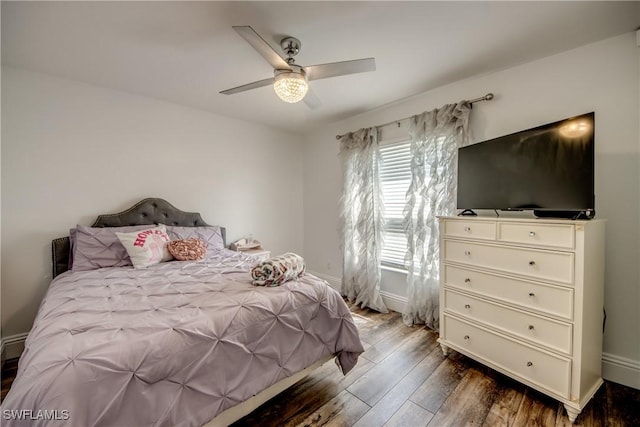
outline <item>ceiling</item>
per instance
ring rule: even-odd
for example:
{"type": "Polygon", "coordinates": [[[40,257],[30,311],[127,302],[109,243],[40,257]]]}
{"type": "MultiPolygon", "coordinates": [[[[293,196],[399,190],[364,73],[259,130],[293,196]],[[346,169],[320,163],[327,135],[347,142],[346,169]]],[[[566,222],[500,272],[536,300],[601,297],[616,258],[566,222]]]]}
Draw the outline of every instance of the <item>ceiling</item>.
{"type": "Polygon", "coordinates": [[[591,1],[547,2],[258,2],[2,2],[2,63],[176,103],[295,132],[304,132],[458,80],[523,63],[636,29],[640,26],[640,2],[595,2],[591,1]],[[291,35],[301,40],[303,48],[295,61],[303,66],[375,56],[377,71],[313,81],[309,84],[323,105],[312,111],[304,103],[288,104],[280,101],[269,86],[231,96],[221,95],[218,91],[273,76],[273,69],[232,29],[232,25],[250,25],[279,52],[279,40],[291,35]]]}

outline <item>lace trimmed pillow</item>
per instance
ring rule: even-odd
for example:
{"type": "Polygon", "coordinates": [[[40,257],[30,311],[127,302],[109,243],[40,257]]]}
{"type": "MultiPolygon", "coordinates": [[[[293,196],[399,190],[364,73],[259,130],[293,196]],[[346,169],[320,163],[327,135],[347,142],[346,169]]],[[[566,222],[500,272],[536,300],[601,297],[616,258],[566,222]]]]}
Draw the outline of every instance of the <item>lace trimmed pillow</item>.
{"type": "Polygon", "coordinates": [[[186,238],[188,239],[175,240],[168,243],[167,248],[174,258],[180,261],[195,260],[200,260],[206,257],[207,249],[203,240],[196,238],[186,238]]]}

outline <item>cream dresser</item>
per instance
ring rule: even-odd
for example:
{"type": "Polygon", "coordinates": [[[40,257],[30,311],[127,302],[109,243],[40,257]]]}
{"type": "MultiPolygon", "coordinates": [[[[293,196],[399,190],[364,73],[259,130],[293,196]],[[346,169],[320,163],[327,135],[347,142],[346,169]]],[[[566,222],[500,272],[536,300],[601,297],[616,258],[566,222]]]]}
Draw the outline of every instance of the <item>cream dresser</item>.
{"type": "Polygon", "coordinates": [[[445,354],[453,349],[564,403],[569,418],[572,423],[602,383],[601,366],[603,323],[604,245],[604,221],[468,217],[441,217],[440,222],[440,343],[445,354]]]}

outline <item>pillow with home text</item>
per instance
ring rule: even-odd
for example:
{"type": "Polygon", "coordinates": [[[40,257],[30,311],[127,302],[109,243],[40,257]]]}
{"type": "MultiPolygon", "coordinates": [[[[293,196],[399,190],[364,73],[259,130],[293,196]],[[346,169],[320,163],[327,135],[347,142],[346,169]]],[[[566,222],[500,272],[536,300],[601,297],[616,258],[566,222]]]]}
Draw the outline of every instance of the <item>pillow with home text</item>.
{"type": "Polygon", "coordinates": [[[167,246],[170,240],[164,225],[127,233],[116,233],[117,237],[125,248],[133,264],[134,268],[143,268],[163,262],[171,260],[172,256],[169,252],[167,246]]]}

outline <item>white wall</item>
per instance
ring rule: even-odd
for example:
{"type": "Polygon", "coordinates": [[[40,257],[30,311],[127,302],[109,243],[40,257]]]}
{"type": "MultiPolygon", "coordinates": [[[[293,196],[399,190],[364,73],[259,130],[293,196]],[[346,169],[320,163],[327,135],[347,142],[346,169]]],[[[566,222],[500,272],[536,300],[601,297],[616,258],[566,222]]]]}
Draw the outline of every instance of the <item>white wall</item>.
{"type": "MultiPolygon", "coordinates": [[[[633,32],[533,62],[445,86],[360,116],[331,125],[308,135],[305,143],[304,198],[304,215],[305,257],[310,270],[336,278],[341,275],[341,258],[337,228],[338,206],[341,189],[341,173],[337,156],[339,147],[334,135],[361,128],[389,122],[464,99],[476,98],[492,91],[497,97],[492,101],[475,104],[471,120],[472,141],[480,141],[592,111],[596,113],[596,206],[597,218],[607,218],[605,306],[608,315],[604,343],[606,378],[640,387],[640,196],[639,82],[640,78],[639,56],[633,32]],[[636,377],[624,378],[628,372],[636,377]]],[[[397,276],[393,283],[385,273],[383,291],[401,296],[406,295],[397,276]]]]}
{"type": "Polygon", "coordinates": [[[200,212],[207,223],[227,226],[228,242],[250,233],[275,253],[287,251],[302,252],[302,147],[299,136],[258,125],[152,99],[17,69],[3,68],[2,73],[2,314],[2,337],[28,332],[51,277],[51,239],[63,236],[76,224],[90,225],[98,214],[119,212],[145,197],[161,197],[183,210],[200,212]]]}

